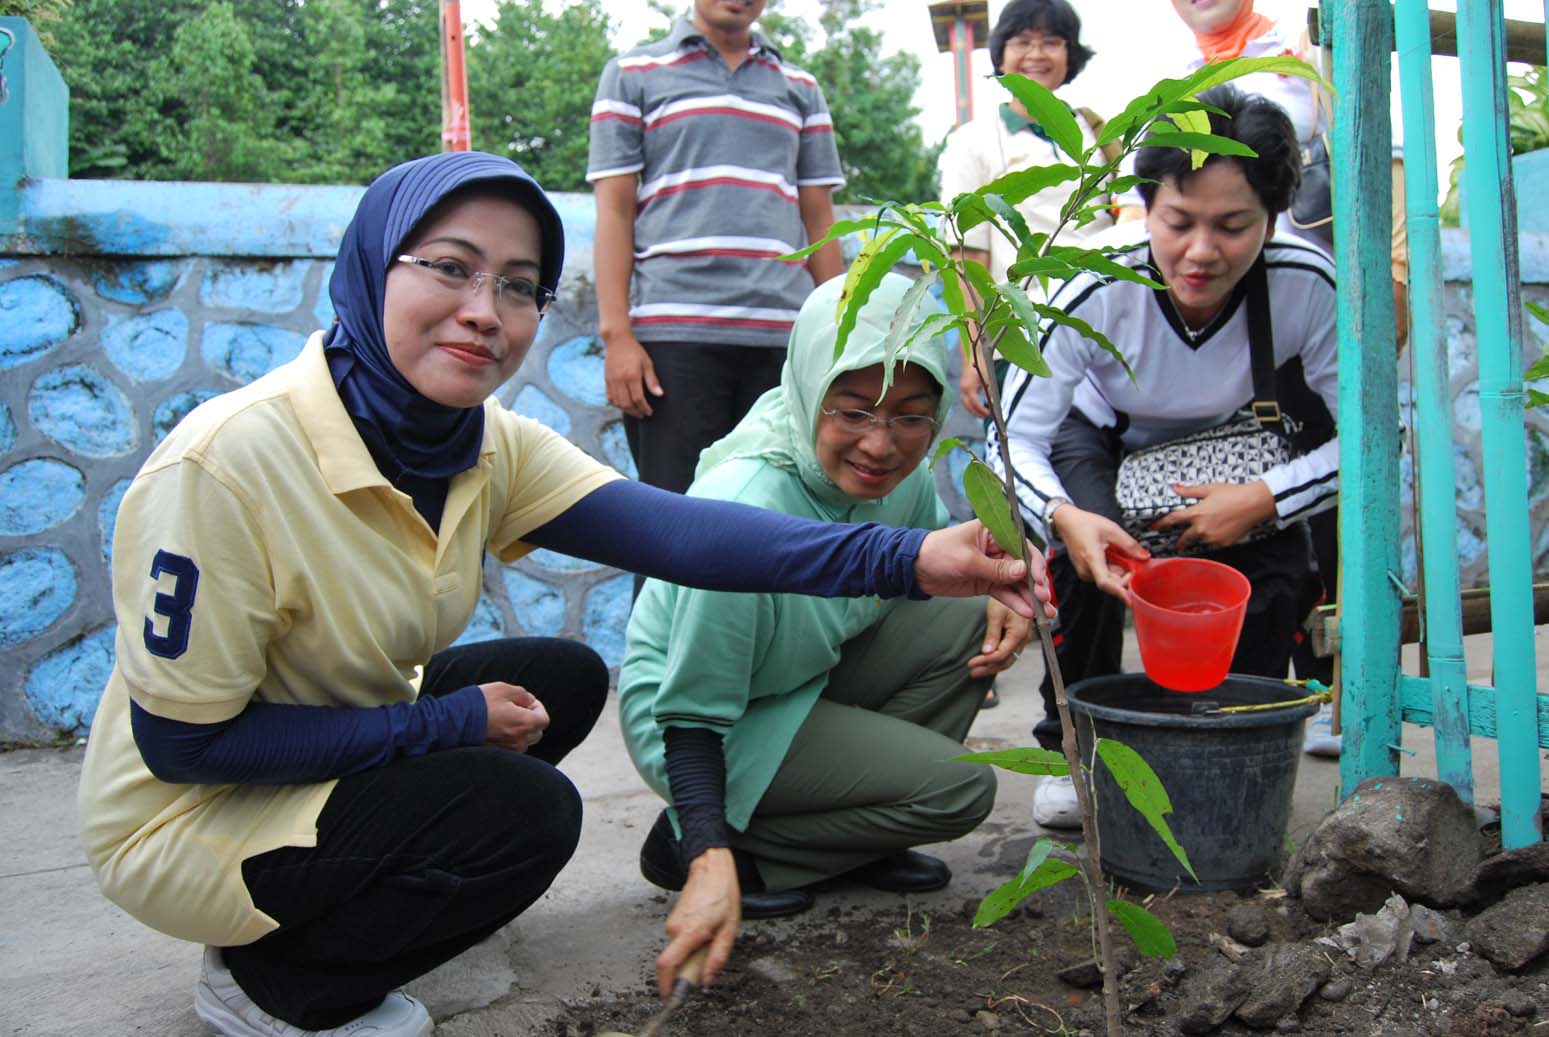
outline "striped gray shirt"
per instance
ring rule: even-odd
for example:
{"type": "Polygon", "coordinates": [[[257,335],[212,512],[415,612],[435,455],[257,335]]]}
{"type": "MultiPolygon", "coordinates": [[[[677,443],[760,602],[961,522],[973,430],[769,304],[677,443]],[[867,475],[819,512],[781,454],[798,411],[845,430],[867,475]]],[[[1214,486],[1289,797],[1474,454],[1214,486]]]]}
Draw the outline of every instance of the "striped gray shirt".
{"type": "Polygon", "coordinates": [[[602,73],[591,116],[588,181],[630,174],[638,177],[630,318],[640,341],[680,341],[783,347],[800,306],[814,285],[804,263],[775,260],[808,244],[798,204],[798,187],[842,185],[844,181],[824,96],[811,74],[785,63],[767,41],[755,33],[748,57],[734,71],[689,21],[680,19],[669,36],[611,59],[602,73]]]}

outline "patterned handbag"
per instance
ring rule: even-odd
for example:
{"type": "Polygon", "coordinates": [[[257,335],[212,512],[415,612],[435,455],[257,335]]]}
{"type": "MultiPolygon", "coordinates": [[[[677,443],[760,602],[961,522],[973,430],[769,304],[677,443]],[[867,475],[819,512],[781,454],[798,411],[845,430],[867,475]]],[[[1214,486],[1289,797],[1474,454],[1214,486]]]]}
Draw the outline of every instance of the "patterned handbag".
{"type": "MultiPolygon", "coordinates": [[[[1179,551],[1179,530],[1152,530],[1152,524],[1168,513],[1194,504],[1175,491],[1174,484],[1248,483],[1294,457],[1288,426],[1275,398],[1273,341],[1269,318],[1267,277],[1262,254],[1247,274],[1249,343],[1255,401],[1224,423],[1172,440],[1134,451],[1123,458],[1118,471],[1116,494],[1124,528],[1156,557],[1210,550],[1206,546],[1179,551]]],[[[1278,531],[1272,521],[1250,530],[1239,543],[1260,539],[1278,531]]]]}

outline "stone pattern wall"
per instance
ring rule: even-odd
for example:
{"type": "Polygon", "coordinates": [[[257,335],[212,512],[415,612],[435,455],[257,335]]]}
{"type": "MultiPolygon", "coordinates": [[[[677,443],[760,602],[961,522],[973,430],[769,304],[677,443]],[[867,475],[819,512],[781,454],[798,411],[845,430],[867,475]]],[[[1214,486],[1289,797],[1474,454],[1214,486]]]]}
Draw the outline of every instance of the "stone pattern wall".
{"type": "MultiPolygon", "coordinates": [[[[246,383],[296,355],[310,332],[332,320],[327,288],[333,250],[359,193],[340,190],[336,196],[307,195],[318,210],[290,220],[281,237],[300,244],[288,255],[256,225],[242,232],[264,246],[230,256],[167,254],[166,236],[157,233],[142,250],[120,235],[115,248],[100,244],[110,231],[93,230],[98,247],[59,255],[46,248],[0,246],[0,654],[0,740],[36,740],[85,731],[112,663],[114,634],[108,569],[117,503],[144,457],[182,416],[208,397],[246,383]]],[[[617,410],[606,405],[591,279],[592,216],[589,196],[556,198],[566,222],[568,261],[564,286],[521,373],[497,393],[503,404],[545,423],[607,463],[634,475],[617,410]]],[[[614,667],[621,663],[631,577],[582,560],[539,551],[510,567],[487,561],[483,595],[463,642],[505,635],[555,635],[585,639],[614,667]]],[[[1459,553],[1466,587],[1486,580],[1471,294],[1465,278],[1448,284],[1448,327],[1458,431],[1459,553]]],[[[1536,569],[1549,565],[1549,417],[1536,413],[1529,419],[1536,569]]],[[[967,457],[957,451],[937,469],[937,481],[955,517],[969,515],[958,488],[967,457]]],[[[983,426],[958,410],[945,429],[983,454],[983,426]]],[[[241,187],[243,211],[272,212],[283,188],[241,187]]],[[[131,229],[147,222],[121,212],[98,223],[131,229]]],[[[1413,541],[1405,549],[1405,581],[1414,585],[1413,541]]],[[[1545,328],[1530,323],[1533,355],[1541,351],[1545,328]]],[[[159,185],[168,192],[216,185],[159,185]]],[[[1534,286],[1530,297],[1549,299],[1549,289],[1534,286]]],[[[112,186],[71,181],[74,190],[112,186]]],[[[1406,507],[1411,466],[1405,458],[1406,507]]]]}
{"type": "MultiPolygon", "coordinates": [[[[1483,458],[1478,379],[1478,358],[1474,316],[1474,294],[1470,282],[1449,280],[1444,287],[1449,380],[1453,401],[1454,470],[1457,507],[1457,551],[1463,589],[1489,584],[1482,464],[1483,458]]],[[[1526,411],[1526,444],[1532,559],[1536,581],[1549,572],[1549,408],[1526,411]]],[[[1407,350],[1400,361],[1399,399],[1401,420],[1406,430],[1400,475],[1403,581],[1412,590],[1419,586],[1419,556],[1415,534],[1417,501],[1415,495],[1415,421],[1410,356],[1407,350]]],[[[1524,370],[1549,348],[1549,327],[1524,314],[1524,370]]],[[[1538,283],[1523,286],[1523,299],[1549,306],[1549,285],[1538,283]]]]}

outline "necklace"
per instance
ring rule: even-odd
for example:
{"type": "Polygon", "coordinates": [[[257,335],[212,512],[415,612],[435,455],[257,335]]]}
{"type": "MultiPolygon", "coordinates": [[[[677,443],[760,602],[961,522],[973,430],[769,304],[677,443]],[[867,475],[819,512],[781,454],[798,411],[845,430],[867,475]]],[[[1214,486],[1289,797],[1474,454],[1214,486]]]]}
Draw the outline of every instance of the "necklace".
{"type": "Polygon", "coordinates": [[[1191,326],[1178,309],[1176,304],[1169,293],[1165,293],[1168,304],[1177,319],[1178,325],[1191,344],[1197,344],[1200,338],[1209,328],[1213,322],[1213,318],[1207,320],[1203,326],[1197,329],[1191,326]]]}

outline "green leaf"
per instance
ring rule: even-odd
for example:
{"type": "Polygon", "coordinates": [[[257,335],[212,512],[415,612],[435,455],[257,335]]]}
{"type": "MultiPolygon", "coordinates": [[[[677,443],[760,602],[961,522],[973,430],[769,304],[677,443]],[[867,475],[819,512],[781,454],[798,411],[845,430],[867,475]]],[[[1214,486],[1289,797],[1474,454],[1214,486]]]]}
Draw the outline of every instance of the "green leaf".
{"type": "Polygon", "coordinates": [[[1102,333],[1083,320],[1067,313],[1062,309],[1044,304],[1034,304],[1035,309],[1041,317],[1045,317],[1056,323],[1070,328],[1095,343],[1106,352],[1120,362],[1133,381],[1135,376],[1127,360],[1114,344],[1102,333]]]}
{"type": "Polygon", "coordinates": [[[1529,314],[1541,322],[1549,326],[1549,306],[1531,300],[1527,300],[1523,303],[1529,314]]]}
{"type": "Polygon", "coordinates": [[[962,316],[968,312],[968,303],[964,296],[957,271],[949,265],[943,265],[942,299],[948,311],[955,316],[962,316]]]}
{"type": "Polygon", "coordinates": [[[1048,250],[1049,256],[1065,260],[1073,266],[1114,279],[1127,281],[1155,289],[1164,289],[1166,285],[1138,269],[1116,262],[1101,250],[1083,248],[1076,246],[1057,246],[1048,250]]]}
{"type": "Polygon", "coordinates": [[[1530,388],[1528,391],[1528,400],[1526,404],[1526,408],[1538,408],[1549,404],[1549,395],[1539,390],[1530,388]]]}
{"type": "Polygon", "coordinates": [[[1039,837],[1029,851],[1027,859],[1018,877],[1023,882],[1030,880],[1037,870],[1049,857],[1055,847],[1055,843],[1047,837],[1039,837]]]}
{"type": "Polygon", "coordinates": [[[1123,743],[1107,738],[1098,738],[1096,745],[1096,754],[1104,763],[1132,807],[1144,817],[1183,867],[1197,883],[1198,879],[1185,851],[1177,842],[1165,820],[1165,815],[1172,812],[1172,804],[1158,776],[1140,755],[1123,743]]]}
{"type": "Polygon", "coordinates": [[[980,300],[980,308],[975,314],[982,318],[992,307],[999,294],[994,281],[986,268],[978,261],[964,258],[960,263],[964,276],[980,300]]]}
{"type": "Polygon", "coordinates": [[[999,195],[987,193],[983,195],[986,205],[1010,226],[1015,235],[1014,241],[1019,249],[1026,248],[1033,234],[1022,214],[1003,197],[999,195]]]}
{"type": "Polygon", "coordinates": [[[985,927],[1004,917],[1031,894],[1077,875],[1076,867],[1059,860],[1046,860],[1026,879],[1020,875],[987,894],[977,910],[972,923],[975,928],[985,927]]]}
{"type": "Polygon", "coordinates": [[[1526,371],[1524,377],[1526,381],[1533,381],[1549,377],[1549,353],[1533,363],[1526,371]]]}
{"type": "Polygon", "coordinates": [[[1083,148],[1081,131],[1074,115],[1068,106],[1044,86],[1018,74],[1007,74],[999,78],[999,82],[1021,101],[1030,116],[1047,135],[1051,142],[1073,160],[1080,160],[1083,148]]]}
{"type": "Polygon", "coordinates": [[[1266,57],[1241,57],[1208,64],[1180,81],[1184,88],[1182,95],[1194,96],[1214,86],[1251,74],[1262,72],[1296,76],[1311,81],[1334,97],[1338,91],[1310,64],[1293,56],[1282,55],[1266,57]]]}
{"type": "MultiPolygon", "coordinates": [[[[939,442],[927,467],[933,468],[940,458],[954,449],[959,447],[971,451],[958,437],[946,437],[939,442]]],[[[955,759],[962,759],[961,756],[955,759]]]]}
{"type": "Polygon", "coordinates": [[[863,219],[839,220],[833,223],[826,234],[819,240],[797,251],[776,257],[782,261],[794,261],[806,259],[829,243],[850,233],[862,232],[874,229],[877,225],[875,218],[870,217],[863,219]]]}
{"type": "Polygon", "coordinates": [[[1256,152],[1246,144],[1235,139],[1213,134],[1178,131],[1153,135],[1148,140],[1148,145],[1184,148],[1208,154],[1216,154],[1246,157],[1256,157],[1256,152]]]}
{"type": "Polygon", "coordinates": [[[963,478],[965,495],[978,518],[990,532],[997,544],[1015,559],[1024,558],[1023,544],[1016,534],[1016,528],[1004,486],[989,467],[979,460],[969,462],[963,478]]]}
{"type": "Polygon", "coordinates": [[[1106,907],[1130,935],[1141,954],[1148,957],[1169,958],[1177,953],[1177,945],[1171,933],[1161,921],[1140,905],[1119,899],[1113,899],[1106,902],[1106,907]]]}
{"type": "Polygon", "coordinates": [[[981,194],[977,192],[959,194],[952,200],[950,208],[952,221],[958,232],[963,233],[986,222],[994,223],[994,214],[985,203],[981,194]]]}
{"type": "Polygon", "coordinates": [[[894,230],[877,236],[867,243],[850,267],[837,307],[838,325],[834,356],[836,360],[841,356],[861,310],[881,280],[911,249],[916,239],[914,235],[894,230]]]}
{"type": "Polygon", "coordinates": [[[1171,117],[1173,123],[1180,131],[1206,135],[1211,133],[1209,113],[1193,108],[1172,112],[1171,117]]]}
{"type": "Polygon", "coordinates": [[[1014,364],[1035,376],[1048,377],[1053,373],[1041,352],[1032,342],[1038,337],[1041,324],[1037,307],[1019,285],[1007,283],[999,286],[1001,297],[1006,300],[1016,314],[1026,335],[1020,343],[1012,343],[1003,337],[1000,347],[1002,354],[1014,364]]]}
{"type": "Polygon", "coordinates": [[[905,340],[915,328],[915,318],[932,284],[936,281],[938,274],[933,272],[919,276],[906,291],[895,312],[883,345],[885,358],[883,384],[877,403],[886,396],[894,377],[896,366],[896,357],[905,344],[905,340]]]}
{"type": "Polygon", "coordinates": [[[1048,369],[1038,348],[1025,333],[1019,322],[1009,317],[1004,320],[998,320],[989,327],[995,336],[996,350],[1009,361],[1037,376],[1039,369],[1048,369]]]}
{"type": "Polygon", "coordinates": [[[1049,776],[1061,776],[1069,774],[1069,767],[1063,755],[1057,751],[1038,748],[1018,748],[1016,749],[969,753],[951,757],[956,761],[986,764],[1022,774],[1049,776]]]}
{"type": "Polygon", "coordinates": [[[1125,175],[1114,178],[1109,184],[1108,188],[1111,194],[1116,197],[1143,183],[1149,182],[1149,178],[1136,175],[1125,175]]]}
{"type": "Polygon", "coordinates": [[[1016,204],[1047,189],[1080,177],[1081,171],[1079,167],[1067,164],[1044,165],[1007,173],[991,181],[975,193],[982,195],[998,194],[1012,204],[1016,204]]]}
{"type": "Polygon", "coordinates": [[[1018,261],[1008,268],[1008,276],[1018,283],[1029,277],[1052,277],[1062,279],[1068,279],[1078,274],[1080,268],[1065,260],[1049,255],[1018,261]]]}

